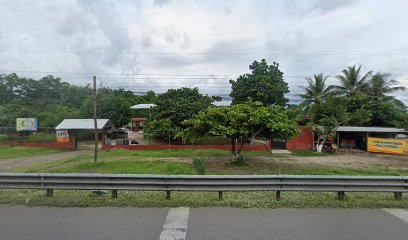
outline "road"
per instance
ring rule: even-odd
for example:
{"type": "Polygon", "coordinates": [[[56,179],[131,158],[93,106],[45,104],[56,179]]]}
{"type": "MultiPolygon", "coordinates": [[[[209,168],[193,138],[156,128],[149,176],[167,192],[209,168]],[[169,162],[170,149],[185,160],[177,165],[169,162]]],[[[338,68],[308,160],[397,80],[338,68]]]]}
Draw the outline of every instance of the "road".
{"type": "Polygon", "coordinates": [[[218,208],[199,208],[195,209],[183,208],[81,208],[16,207],[12,206],[0,206],[0,239],[5,240],[17,239],[21,240],[30,239],[52,240],[59,239],[69,240],[86,239],[154,239],[158,240],[171,239],[187,239],[191,240],[210,239],[232,239],[236,240],[251,239],[269,240],[274,239],[289,240],[306,239],[321,240],[325,239],[360,240],[407,239],[408,233],[408,210],[398,209],[248,209],[218,208]]]}

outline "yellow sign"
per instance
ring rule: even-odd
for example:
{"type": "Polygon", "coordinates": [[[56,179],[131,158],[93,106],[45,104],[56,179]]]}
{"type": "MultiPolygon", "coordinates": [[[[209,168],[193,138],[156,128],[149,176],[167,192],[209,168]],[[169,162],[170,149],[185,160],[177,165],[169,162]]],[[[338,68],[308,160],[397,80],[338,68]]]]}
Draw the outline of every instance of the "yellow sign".
{"type": "Polygon", "coordinates": [[[17,118],[16,121],[16,130],[19,131],[37,131],[37,119],[35,118],[17,118]]]}
{"type": "Polygon", "coordinates": [[[368,140],[368,151],[371,152],[387,153],[394,154],[404,155],[408,155],[408,140],[391,139],[381,138],[373,138],[369,137],[368,140]]]}

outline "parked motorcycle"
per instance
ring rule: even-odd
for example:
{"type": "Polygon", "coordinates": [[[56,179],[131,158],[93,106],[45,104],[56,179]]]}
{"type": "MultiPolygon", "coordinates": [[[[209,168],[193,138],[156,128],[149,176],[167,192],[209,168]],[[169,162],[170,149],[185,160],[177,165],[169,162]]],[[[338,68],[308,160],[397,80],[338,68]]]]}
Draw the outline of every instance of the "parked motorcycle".
{"type": "Polygon", "coordinates": [[[334,154],[336,152],[337,146],[336,144],[332,143],[328,142],[330,143],[325,143],[323,147],[323,150],[331,154],[334,154]]]}

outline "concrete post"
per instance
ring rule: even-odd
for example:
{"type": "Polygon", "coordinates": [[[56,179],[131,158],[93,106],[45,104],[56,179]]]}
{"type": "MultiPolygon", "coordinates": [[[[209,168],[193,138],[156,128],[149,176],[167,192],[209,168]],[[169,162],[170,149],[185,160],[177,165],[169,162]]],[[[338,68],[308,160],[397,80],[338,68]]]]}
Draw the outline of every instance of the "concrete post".
{"type": "Polygon", "coordinates": [[[345,192],[344,191],[340,191],[339,190],[337,199],[340,200],[344,200],[345,196],[345,192]]]}
{"type": "Polygon", "coordinates": [[[402,198],[402,192],[394,192],[394,199],[397,200],[401,200],[402,198]]]}
{"type": "Polygon", "coordinates": [[[219,200],[219,201],[223,200],[223,192],[221,191],[218,192],[219,200]]]}
{"type": "Polygon", "coordinates": [[[47,189],[46,192],[46,196],[48,197],[52,197],[53,195],[53,189],[47,189]]]}

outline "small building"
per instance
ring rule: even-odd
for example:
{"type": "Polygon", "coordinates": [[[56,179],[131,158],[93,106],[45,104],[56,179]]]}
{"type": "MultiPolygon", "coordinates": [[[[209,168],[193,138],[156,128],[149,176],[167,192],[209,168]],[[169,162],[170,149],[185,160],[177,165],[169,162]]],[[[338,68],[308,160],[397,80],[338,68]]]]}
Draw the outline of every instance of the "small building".
{"type": "MultiPolygon", "coordinates": [[[[77,130],[94,130],[94,119],[65,119],[55,128],[57,132],[57,142],[72,142],[74,151],[77,147],[77,130]]],[[[107,138],[106,133],[114,127],[113,123],[108,119],[97,119],[97,126],[98,130],[102,130],[102,143],[105,143],[105,141],[111,141],[107,138]]]]}
{"type": "Polygon", "coordinates": [[[359,150],[375,152],[392,153],[398,154],[397,152],[401,152],[407,151],[405,145],[408,139],[408,131],[401,129],[397,128],[379,127],[363,127],[343,126],[339,126],[336,130],[337,135],[336,140],[337,145],[341,148],[359,149],[359,150]]]}

